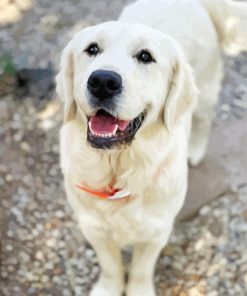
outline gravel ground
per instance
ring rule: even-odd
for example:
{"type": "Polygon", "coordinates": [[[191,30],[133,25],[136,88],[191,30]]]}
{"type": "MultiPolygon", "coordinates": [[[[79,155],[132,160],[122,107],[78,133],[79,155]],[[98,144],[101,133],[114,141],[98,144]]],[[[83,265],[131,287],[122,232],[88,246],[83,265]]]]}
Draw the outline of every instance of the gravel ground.
{"type": "MultiPolygon", "coordinates": [[[[46,104],[46,108],[41,111],[36,97],[17,98],[12,94],[0,98],[0,159],[0,187],[1,191],[0,212],[0,225],[1,237],[0,296],[24,296],[28,295],[47,296],[80,296],[87,295],[92,284],[97,278],[99,271],[94,251],[87,245],[77,227],[63,191],[62,176],[59,168],[58,143],[58,133],[61,122],[60,104],[54,100],[46,104]]],[[[203,207],[196,216],[189,220],[178,223],[171,238],[158,263],[155,279],[160,296],[179,296],[222,295],[247,296],[247,255],[246,251],[247,239],[247,182],[225,193],[218,199],[203,207]]],[[[86,1],[72,0],[56,1],[40,0],[27,11],[31,1],[17,0],[8,4],[17,9],[19,14],[4,13],[4,18],[0,14],[0,24],[5,24],[0,31],[0,52],[7,52],[13,54],[15,63],[20,67],[26,66],[36,68],[47,67],[50,62],[57,68],[60,52],[72,33],[85,26],[116,17],[124,4],[130,1],[86,1]]],[[[217,114],[217,121],[229,121],[244,117],[247,107],[247,59],[245,53],[234,59],[226,59],[226,75],[217,114]]]]}

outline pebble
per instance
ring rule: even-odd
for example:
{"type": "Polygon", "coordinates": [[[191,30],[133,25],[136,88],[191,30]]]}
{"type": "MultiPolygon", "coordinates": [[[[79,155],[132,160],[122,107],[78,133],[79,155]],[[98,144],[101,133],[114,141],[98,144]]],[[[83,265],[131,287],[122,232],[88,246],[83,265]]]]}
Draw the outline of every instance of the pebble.
{"type": "Polygon", "coordinates": [[[59,218],[60,219],[64,217],[64,212],[60,210],[59,210],[55,212],[55,217],[59,218]]]}
{"type": "Polygon", "coordinates": [[[218,293],[216,291],[212,291],[208,293],[207,296],[218,296],[218,293]]]}
{"type": "Polygon", "coordinates": [[[13,246],[8,244],[8,246],[7,244],[5,248],[7,252],[11,252],[13,250],[13,246]]]}

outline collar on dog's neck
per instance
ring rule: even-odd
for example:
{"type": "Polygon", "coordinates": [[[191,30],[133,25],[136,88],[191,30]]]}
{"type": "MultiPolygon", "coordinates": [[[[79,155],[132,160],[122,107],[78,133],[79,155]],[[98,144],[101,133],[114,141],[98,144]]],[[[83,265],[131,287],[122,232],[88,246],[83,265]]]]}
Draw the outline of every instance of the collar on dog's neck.
{"type": "Polygon", "coordinates": [[[77,188],[83,191],[88,193],[93,196],[101,199],[110,200],[116,200],[124,198],[130,196],[130,192],[126,190],[115,189],[111,186],[106,187],[106,189],[102,192],[97,191],[84,186],[76,185],[75,185],[77,188]]]}

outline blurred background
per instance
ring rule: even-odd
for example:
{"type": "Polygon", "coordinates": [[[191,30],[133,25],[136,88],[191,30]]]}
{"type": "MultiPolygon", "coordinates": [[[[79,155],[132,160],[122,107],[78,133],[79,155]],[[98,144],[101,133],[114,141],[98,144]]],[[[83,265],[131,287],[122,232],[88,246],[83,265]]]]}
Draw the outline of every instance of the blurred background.
{"type": "MultiPolygon", "coordinates": [[[[54,76],[58,69],[61,51],[73,34],[77,31],[90,25],[117,18],[123,6],[132,1],[128,0],[113,1],[109,0],[0,0],[0,193],[0,296],[25,296],[29,295],[46,296],[86,296],[98,276],[99,270],[94,252],[84,240],[74,220],[73,215],[67,203],[63,187],[63,181],[59,166],[59,146],[58,142],[59,130],[62,120],[61,106],[54,93],[54,76]]],[[[186,204],[179,218],[169,244],[164,250],[158,263],[155,280],[159,296],[201,296],[205,295],[214,296],[220,295],[247,296],[247,276],[247,158],[246,154],[247,142],[247,54],[244,53],[235,58],[225,57],[225,76],[207,156],[201,165],[190,172],[190,187],[186,204]]],[[[128,252],[125,256],[128,265],[128,252]]]]}

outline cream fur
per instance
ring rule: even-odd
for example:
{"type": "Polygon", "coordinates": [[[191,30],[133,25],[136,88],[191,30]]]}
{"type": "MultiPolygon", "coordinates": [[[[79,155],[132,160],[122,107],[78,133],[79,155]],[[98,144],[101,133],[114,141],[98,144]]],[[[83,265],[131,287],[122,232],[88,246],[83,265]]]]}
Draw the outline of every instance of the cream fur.
{"type": "MultiPolygon", "coordinates": [[[[227,26],[228,18],[236,20],[230,30],[240,32],[244,17],[239,22],[237,4],[226,0],[213,1],[207,0],[140,0],[125,8],[118,22],[111,22],[88,28],[75,35],[63,52],[60,71],[57,77],[57,91],[64,103],[64,124],[61,130],[61,165],[64,176],[67,195],[83,233],[96,251],[102,270],[100,279],[91,292],[90,296],[120,296],[125,289],[127,296],[145,295],[154,296],[155,292],[152,279],[156,261],[161,250],[167,242],[175,219],[183,204],[187,188],[187,161],[188,155],[192,164],[197,164],[202,158],[205,152],[215,103],[216,104],[222,76],[222,61],[220,57],[220,42],[225,45],[233,41],[227,26]],[[91,149],[86,140],[87,116],[94,113],[88,102],[86,87],[87,80],[90,74],[97,69],[108,69],[116,71],[122,76],[124,83],[124,90],[118,106],[118,117],[130,121],[146,108],[147,116],[135,139],[130,146],[117,150],[106,151],[91,149]],[[131,193],[131,198],[115,201],[103,201],[87,195],[76,188],[74,184],[82,184],[100,191],[113,181],[115,188],[128,189],[131,193]],[[129,245],[133,246],[134,252],[128,286],[124,288],[124,270],[121,262],[120,249],[129,245]],[[140,65],[132,56],[142,48],[149,48],[155,56],[157,63],[150,65],[140,65]],[[83,51],[89,43],[98,41],[104,49],[102,54],[94,58],[89,58],[83,51]],[[188,148],[192,115],[199,91],[199,101],[193,119],[192,132],[188,148]],[[233,15],[229,7],[234,5],[233,15]]],[[[243,42],[238,38],[239,44],[244,47],[243,42]]]]}

